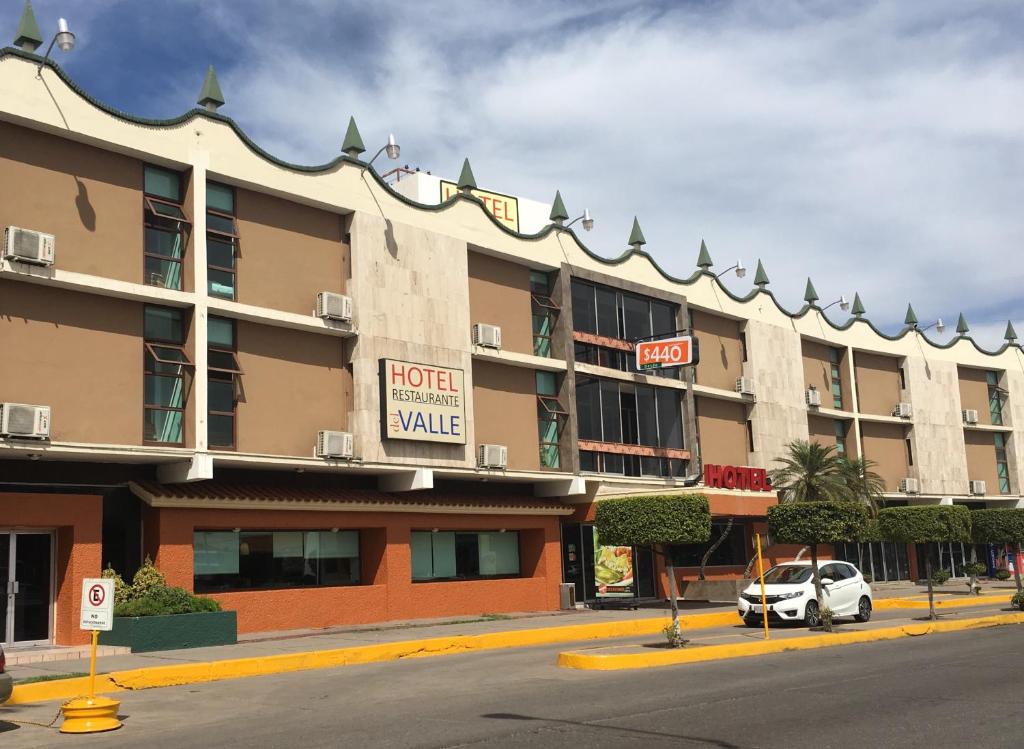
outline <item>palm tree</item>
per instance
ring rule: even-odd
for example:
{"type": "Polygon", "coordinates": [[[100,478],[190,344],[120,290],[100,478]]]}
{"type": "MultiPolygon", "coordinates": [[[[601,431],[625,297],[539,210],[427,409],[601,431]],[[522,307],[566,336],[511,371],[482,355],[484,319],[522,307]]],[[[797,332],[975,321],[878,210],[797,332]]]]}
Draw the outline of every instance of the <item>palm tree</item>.
{"type": "Polygon", "coordinates": [[[880,503],[884,505],[885,480],[872,469],[878,464],[870,459],[842,457],[839,461],[840,472],[852,500],[862,502],[867,506],[872,518],[876,518],[880,503]]]}

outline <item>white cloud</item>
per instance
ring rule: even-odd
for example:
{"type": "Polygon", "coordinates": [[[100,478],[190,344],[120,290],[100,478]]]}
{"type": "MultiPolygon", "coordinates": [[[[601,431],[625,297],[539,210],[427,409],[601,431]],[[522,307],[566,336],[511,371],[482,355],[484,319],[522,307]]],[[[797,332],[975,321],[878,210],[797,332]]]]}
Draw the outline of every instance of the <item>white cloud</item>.
{"type": "MultiPolygon", "coordinates": [[[[633,215],[638,214],[652,253],[671,274],[690,275],[702,236],[722,269],[741,256],[750,268],[762,257],[778,297],[798,309],[808,274],[826,302],[859,290],[872,321],[897,330],[910,299],[922,320],[966,314],[984,345],[998,346],[1006,318],[1024,319],[1021,264],[1012,261],[1024,239],[1024,130],[1024,52],[1017,42],[1024,27],[1024,9],[997,2],[867,3],[788,2],[719,4],[521,3],[455,4],[445,2],[346,4],[317,0],[286,4],[254,0],[245,4],[190,4],[201,20],[241,39],[232,68],[219,70],[230,113],[265,148],[285,158],[320,164],[336,155],[349,115],[355,114],[369,149],[395,130],[403,147],[403,161],[452,176],[468,154],[481,185],[547,201],[558,187],[572,211],[589,206],[599,223],[587,243],[609,257],[623,251],[633,215]]],[[[753,275],[729,285],[745,292],[753,275]]]]}

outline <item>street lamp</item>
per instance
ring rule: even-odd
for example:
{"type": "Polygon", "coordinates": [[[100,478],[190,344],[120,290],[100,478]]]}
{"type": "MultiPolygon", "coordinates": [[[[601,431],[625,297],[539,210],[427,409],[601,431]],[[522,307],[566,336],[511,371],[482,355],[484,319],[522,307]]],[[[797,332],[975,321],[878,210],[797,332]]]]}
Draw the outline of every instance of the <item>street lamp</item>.
{"type": "Polygon", "coordinates": [[[832,306],[839,305],[842,311],[848,311],[850,307],[850,303],[845,296],[841,295],[839,299],[829,304],[822,308],[822,312],[826,310],[832,306]]]}
{"type": "Polygon", "coordinates": [[[736,263],[736,264],[715,275],[716,278],[719,278],[730,271],[735,271],[737,277],[743,279],[746,274],[746,269],[742,262],[739,258],[736,263]]]}
{"type": "Polygon", "coordinates": [[[400,155],[400,147],[396,142],[394,134],[389,134],[388,141],[374,156],[368,163],[368,165],[372,164],[374,160],[386,151],[388,158],[394,160],[398,159],[400,155]]]}
{"type": "Polygon", "coordinates": [[[940,334],[944,333],[946,327],[942,319],[938,318],[935,322],[918,330],[922,333],[934,327],[936,331],[940,334]]]}
{"type": "Polygon", "coordinates": [[[69,30],[68,22],[63,18],[59,18],[57,32],[51,41],[48,47],[43,59],[38,65],[37,72],[41,70],[43,66],[48,59],[52,50],[54,43],[64,52],[70,52],[74,47],[76,39],[75,35],[69,30]]]}
{"type": "Polygon", "coordinates": [[[578,221],[582,221],[582,226],[585,231],[592,231],[594,224],[594,220],[589,213],[589,209],[585,209],[584,214],[574,219],[565,225],[565,229],[578,221]]]}

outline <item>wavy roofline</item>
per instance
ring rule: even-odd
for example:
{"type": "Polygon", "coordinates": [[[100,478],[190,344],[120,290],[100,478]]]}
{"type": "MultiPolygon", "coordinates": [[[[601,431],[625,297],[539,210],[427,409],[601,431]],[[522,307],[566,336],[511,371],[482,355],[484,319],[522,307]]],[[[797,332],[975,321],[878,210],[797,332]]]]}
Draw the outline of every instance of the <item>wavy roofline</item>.
{"type": "Polygon", "coordinates": [[[475,203],[495,227],[513,238],[526,241],[539,241],[554,232],[568,233],[578,246],[589,258],[608,266],[619,266],[636,257],[646,260],[668,282],[686,287],[691,286],[705,276],[709,276],[720,290],[736,303],[745,304],[764,294],[770,298],[779,312],[791,319],[801,319],[812,311],[819,311],[821,317],[830,327],[839,332],[846,331],[859,322],[866,324],[879,337],[892,342],[902,340],[908,333],[919,332],[924,342],[939,350],[949,350],[962,340],[968,340],[980,354],[995,357],[1012,348],[1024,349],[1024,345],[1007,340],[998,349],[991,351],[981,347],[970,335],[960,334],[944,344],[933,341],[915,326],[906,326],[896,335],[886,334],[866,317],[853,315],[845,324],[834,323],[815,303],[806,303],[796,313],[786,309],[769,289],[757,285],[746,295],[740,296],[728,289],[717,275],[701,267],[685,279],[668,274],[646,250],[630,247],[617,257],[607,258],[589,249],[572,229],[551,223],[534,234],[518,232],[501,223],[486,207],[482,200],[470,194],[460,192],[437,204],[421,203],[398,192],[364,161],[343,153],[321,165],[302,165],[283,160],[266,151],[250,138],[232,118],[214,111],[195,107],[176,117],[164,119],[143,118],[124,112],[97,99],[82,88],[54,61],[12,46],[0,48],[0,59],[9,56],[40,64],[52,70],[71,90],[88,103],[107,114],[132,124],[157,128],[174,127],[191,121],[198,117],[227,125],[247,148],[261,158],[281,168],[308,174],[327,173],[346,163],[359,167],[370,174],[381,188],[398,201],[413,208],[434,212],[445,211],[461,200],[475,203]]]}

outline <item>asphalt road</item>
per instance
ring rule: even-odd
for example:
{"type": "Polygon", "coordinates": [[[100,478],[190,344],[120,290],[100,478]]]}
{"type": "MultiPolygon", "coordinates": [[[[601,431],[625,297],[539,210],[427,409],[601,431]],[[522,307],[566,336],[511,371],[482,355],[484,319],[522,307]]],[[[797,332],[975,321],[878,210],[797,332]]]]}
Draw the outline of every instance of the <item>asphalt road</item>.
{"type": "MultiPolygon", "coordinates": [[[[120,694],[125,727],[115,732],[75,738],[33,726],[13,727],[2,719],[15,716],[13,708],[0,708],[0,745],[6,749],[59,746],[176,748],[183,747],[479,747],[756,747],[1000,747],[1019,746],[1024,727],[1024,710],[1020,710],[1024,673],[1019,664],[1024,648],[1024,625],[710,663],[628,672],[581,672],[556,668],[557,646],[405,661],[120,694]]],[[[51,710],[33,707],[35,720],[51,710]]]]}

